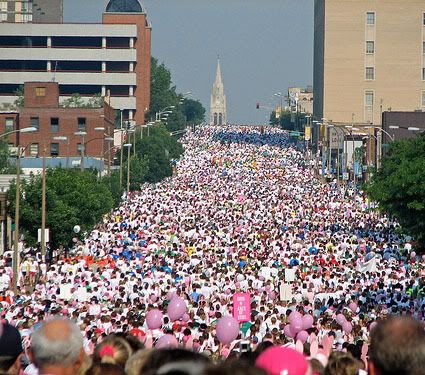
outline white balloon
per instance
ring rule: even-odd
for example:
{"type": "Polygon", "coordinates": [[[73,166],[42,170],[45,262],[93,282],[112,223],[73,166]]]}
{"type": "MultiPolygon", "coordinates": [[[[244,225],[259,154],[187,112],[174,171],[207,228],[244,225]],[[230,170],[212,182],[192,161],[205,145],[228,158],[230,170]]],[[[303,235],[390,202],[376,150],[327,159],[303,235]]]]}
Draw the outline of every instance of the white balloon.
{"type": "Polygon", "coordinates": [[[79,233],[81,229],[79,225],[75,225],[73,229],[75,233],[79,233]]]}
{"type": "Polygon", "coordinates": [[[245,279],[244,275],[240,274],[238,274],[237,277],[237,281],[240,282],[244,281],[245,279]]]}

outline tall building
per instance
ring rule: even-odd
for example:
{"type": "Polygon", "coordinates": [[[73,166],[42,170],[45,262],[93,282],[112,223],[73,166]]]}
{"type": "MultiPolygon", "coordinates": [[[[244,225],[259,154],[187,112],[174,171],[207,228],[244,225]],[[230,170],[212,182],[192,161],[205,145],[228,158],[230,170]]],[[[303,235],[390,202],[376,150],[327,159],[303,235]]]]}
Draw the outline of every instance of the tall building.
{"type": "Polygon", "coordinates": [[[109,96],[111,107],[121,110],[123,119],[133,120],[138,124],[143,124],[150,101],[150,71],[151,27],[146,14],[138,0],[110,0],[103,15],[103,22],[99,24],[74,24],[58,23],[54,24],[12,23],[0,23],[0,105],[14,102],[18,88],[26,82],[34,81],[45,82],[57,82],[59,86],[60,103],[74,94],[79,94],[86,100],[96,95],[109,96]]]}
{"type": "Polygon", "coordinates": [[[0,0],[0,22],[23,23],[27,22],[42,23],[63,23],[63,0],[0,0]]]}
{"type": "Polygon", "coordinates": [[[211,95],[210,112],[210,124],[217,125],[223,125],[227,123],[226,97],[224,93],[224,87],[221,74],[220,62],[218,58],[217,66],[215,82],[214,82],[211,95]]]}
{"type": "Polygon", "coordinates": [[[381,113],[386,110],[403,111],[425,110],[425,4],[423,0],[315,0],[314,11],[314,117],[319,120],[323,118],[332,123],[351,124],[373,124],[381,126],[381,113]]]}

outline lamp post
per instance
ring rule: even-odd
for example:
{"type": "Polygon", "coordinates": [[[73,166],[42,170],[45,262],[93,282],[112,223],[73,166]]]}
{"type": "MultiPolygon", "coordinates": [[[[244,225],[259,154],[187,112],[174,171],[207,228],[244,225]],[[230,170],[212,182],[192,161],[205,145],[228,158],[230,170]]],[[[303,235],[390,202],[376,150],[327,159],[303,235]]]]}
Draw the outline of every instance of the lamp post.
{"type": "MultiPolygon", "coordinates": [[[[20,165],[21,151],[18,144],[18,151],[16,167],[17,167],[16,176],[16,183],[15,206],[15,222],[14,241],[13,264],[13,289],[14,293],[17,293],[18,272],[19,256],[19,225],[20,203],[20,165]]],[[[7,134],[22,132],[20,133],[34,132],[38,129],[34,127],[27,127],[21,129],[6,133],[0,136],[1,137],[9,135],[7,134]]],[[[22,150],[23,153],[29,144],[22,150]]]]}
{"type": "Polygon", "coordinates": [[[69,148],[70,146],[69,137],[65,136],[56,136],[52,138],[54,139],[52,140],[61,141],[67,141],[67,146],[66,163],[66,167],[68,170],[69,166],[69,148]]]}
{"type": "Polygon", "coordinates": [[[88,134],[84,131],[79,131],[74,133],[75,135],[83,137],[82,138],[81,148],[80,155],[81,153],[80,160],[80,169],[82,173],[84,170],[84,162],[85,144],[85,136],[88,134]]]}
{"type": "Polygon", "coordinates": [[[122,146],[127,148],[127,196],[128,196],[130,189],[130,150],[132,146],[132,144],[131,143],[127,143],[122,146]]]}

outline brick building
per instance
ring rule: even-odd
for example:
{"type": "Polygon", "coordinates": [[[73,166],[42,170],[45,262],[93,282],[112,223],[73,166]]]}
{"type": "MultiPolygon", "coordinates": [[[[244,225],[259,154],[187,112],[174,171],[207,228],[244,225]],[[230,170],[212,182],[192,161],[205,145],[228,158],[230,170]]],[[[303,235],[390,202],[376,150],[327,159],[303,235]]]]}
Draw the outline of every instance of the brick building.
{"type": "Polygon", "coordinates": [[[104,101],[102,106],[98,108],[72,108],[59,106],[59,84],[55,82],[27,82],[24,86],[24,106],[17,112],[0,112],[0,132],[4,132],[29,127],[36,127],[38,131],[29,133],[13,134],[8,138],[9,144],[25,148],[21,165],[25,168],[39,168],[41,164],[41,157],[45,154],[48,159],[47,165],[69,167],[79,165],[82,147],[85,143],[85,167],[95,166],[102,169],[110,160],[113,144],[112,140],[114,131],[115,110],[104,101]]]}
{"type": "Polygon", "coordinates": [[[26,82],[32,81],[47,82],[59,82],[59,102],[64,101],[77,92],[86,100],[98,94],[102,96],[111,95],[111,107],[122,110],[123,120],[131,120],[140,125],[145,123],[145,113],[149,109],[150,93],[151,28],[144,10],[138,0],[110,0],[103,15],[103,22],[98,24],[36,23],[14,23],[4,22],[0,23],[0,105],[13,102],[16,98],[16,90],[26,82]]]}

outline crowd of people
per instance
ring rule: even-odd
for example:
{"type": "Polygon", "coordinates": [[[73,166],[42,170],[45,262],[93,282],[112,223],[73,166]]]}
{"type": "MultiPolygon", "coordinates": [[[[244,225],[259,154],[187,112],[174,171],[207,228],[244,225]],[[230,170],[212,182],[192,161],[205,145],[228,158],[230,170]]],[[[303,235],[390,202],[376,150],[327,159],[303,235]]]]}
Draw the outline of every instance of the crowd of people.
{"type": "Polygon", "coordinates": [[[365,369],[374,374],[421,374],[419,363],[425,363],[423,319],[425,315],[425,281],[424,261],[416,252],[411,239],[401,234],[396,222],[379,212],[360,190],[345,184],[325,183],[316,178],[300,147],[284,131],[260,127],[217,127],[203,126],[183,139],[185,154],[177,163],[175,176],[156,184],[144,185],[140,192],[132,193],[91,232],[67,258],[62,257],[48,266],[29,261],[21,268],[21,284],[17,295],[10,290],[11,274],[10,264],[4,256],[0,261],[0,296],[3,333],[0,339],[0,364],[4,348],[13,347],[4,343],[6,330],[17,332],[22,339],[28,374],[90,373],[97,374],[204,374],[238,373],[255,374],[356,374],[365,369]],[[407,354],[391,356],[391,343],[402,343],[407,354]],[[237,295],[244,297],[245,320],[238,317],[237,295]],[[393,372],[395,359],[404,367],[406,359],[411,362],[409,371],[393,372]],[[33,281],[35,267],[39,273],[34,289],[22,281],[28,278],[33,281]],[[367,367],[367,356],[375,365],[367,367]],[[387,319],[395,315],[405,319],[387,319]],[[66,371],[57,370],[62,364],[66,371]]]}

